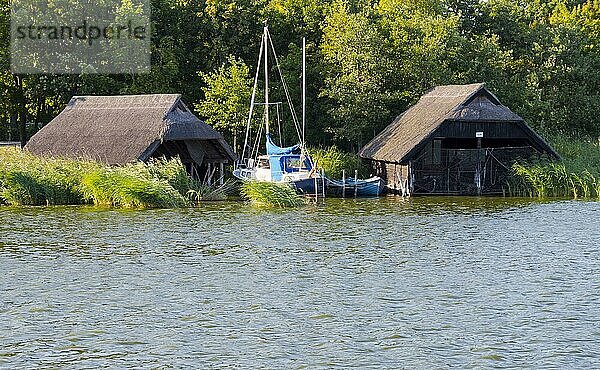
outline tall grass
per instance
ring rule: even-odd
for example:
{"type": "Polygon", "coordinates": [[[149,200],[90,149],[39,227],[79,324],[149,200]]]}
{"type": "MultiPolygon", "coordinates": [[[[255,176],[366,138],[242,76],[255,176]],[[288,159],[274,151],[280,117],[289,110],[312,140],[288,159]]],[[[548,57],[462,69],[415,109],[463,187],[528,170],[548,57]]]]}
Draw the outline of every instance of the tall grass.
{"type": "Polygon", "coordinates": [[[309,148],[308,151],[317,167],[323,168],[325,174],[331,178],[341,179],[344,169],[347,177],[353,177],[356,169],[361,177],[366,176],[368,171],[358,155],[342,151],[335,146],[331,146],[326,148],[309,148]]]}
{"type": "Polygon", "coordinates": [[[562,158],[561,162],[515,163],[512,167],[512,176],[507,185],[510,194],[515,196],[548,197],[591,198],[600,198],[600,141],[587,138],[576,138],[560,135],[548,135],[549,142],[557,151],[562,158]]]}
{"type": "Polygon", "coordinates": [[[79,186],[82,174],[99,166],[92,162],[62,160],[58,159],[45,160],[34,156],[17,148],[0,148],[0,203],[15,205],[39,205],[82,204],[86,202],[79,186]]]}
{"type": "Polygon", "coordinates": [[[84,174],[81,180],[81,187],[84,198],[96,205],[129,208],[167,208],[182,207],[188,205],[186,198],[165,180],[158,177],[153,177],[144,164],[136,164],[122,167],[104,168],[84,174]]]}
{"type": "Polygon", "coordinates": [[[150,160],[144,167],[153,177],[166,181],[167,183],[181,194],[185,196],[190,190],[203,192],[207,186],[189,176],[185,168],[179,159],[174,159],[168,160],[164,158],[150,160]]]}
{"type": "Polygon", "coordinates": [[[296,191],[286,184],[282,184],[266,182],[248,181],[242,184],[240,191],[242,197],[249,201],[253,204],[258,206],[273,207],[296,207],[304,204],[304,199],[296,193],[296,191]]]}
{"type": "Polygon", "coordinates": [[[49,158],[41,158],[16,148],[0,148],[0,204],[15,205],[42,205],[93,204],[101,206],[136,208],[167,208],[194,205],[214,190],[188,177],[183,165],[179,159],[153,161],[148,164],[139,163],[113,167],[90,161],[49,158]]]}

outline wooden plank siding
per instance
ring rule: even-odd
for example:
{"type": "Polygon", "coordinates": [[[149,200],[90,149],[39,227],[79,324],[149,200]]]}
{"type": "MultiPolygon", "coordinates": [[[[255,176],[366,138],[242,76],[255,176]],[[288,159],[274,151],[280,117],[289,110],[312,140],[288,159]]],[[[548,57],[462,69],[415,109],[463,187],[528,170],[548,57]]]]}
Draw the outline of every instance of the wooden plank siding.
{"type": "Polygon", "coordinates": [[[514,122],[479,122],[457,121],[444,121],[436,131],[432,135],[433,137],[462,138],[475,138],[477,132],[483,132],[483,138],[501,138],[505,139],[510,138],[528,138],[528,135],[514,122]]]}

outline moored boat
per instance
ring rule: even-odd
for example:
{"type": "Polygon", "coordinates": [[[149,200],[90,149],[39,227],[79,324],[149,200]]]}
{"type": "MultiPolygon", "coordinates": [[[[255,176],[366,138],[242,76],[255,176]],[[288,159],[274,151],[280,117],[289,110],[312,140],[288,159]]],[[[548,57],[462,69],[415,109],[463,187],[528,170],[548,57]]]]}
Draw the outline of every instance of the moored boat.
{"type": "Polygon", "coordinates": [[[384,183],[380,177],[375,176],[367,179],[360,179],[348,178],[344,180],[337,180],[327,179],[327,190],[330,195],[342,197],[350,197],[354,196],[363,197],[375,197],[379,196],[383,193],[384,183]]]}
{"type": "MultiPolygon", "coordinates": [[[[295,188],[301,194],[314,194],[314,179],[320,179],[319,173],[315,171],[314,164],[306,150],[304,140],[305,122],[305,47],[303,39],[303,67],[302,124],[298,121],[289,94],[288,89],[280,69],[269,31],[267,26],[265,25],[260,48],[258,65],[254,83],[243,151],[236,165],[232,175],[244,181],[260,181],[280,183],[286,183],[295,188]],[[270,132],[269,106],[281,104],[269,102],[268,49],[271,48],[286,96],[292,119],[298,135],[299,144],[288,147],[278,146],[274,142],[270,132]],[[251,122],[255,104],[259,72],[264,57],[264,87],[265,93],[264,104],[264,135],[266,154],[259,154],[259,148],[262,141],[263,127],[258,129],[252,145],[250,141],[251,122]],[[251,149],[246,153],[246,147],[251,149]]],[[[279,139],[281,142],[281,125],[279,131],[279,139]]],[[[277,122],[279,122],[279,107],[277,113],[277,122]]]]}

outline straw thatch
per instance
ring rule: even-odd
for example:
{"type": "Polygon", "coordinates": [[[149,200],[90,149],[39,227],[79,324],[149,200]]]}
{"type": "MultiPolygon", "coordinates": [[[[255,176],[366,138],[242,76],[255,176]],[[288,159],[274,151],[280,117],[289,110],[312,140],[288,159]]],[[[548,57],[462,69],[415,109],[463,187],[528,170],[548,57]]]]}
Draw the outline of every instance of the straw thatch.
{"type": "Polygon", "coordinates": [[[171,147],[187,149],[186,156],[204,161],[225,163],[235,161],[236,157],[232,150],[219,133],[193,115],[183,102],[179,94],[158,94],[152,95],[98,96],[74,96],[64,110],[30,139],[25,148],[37,155],[91,159],[111,164],[121,164],[138,161],[147,161],[162,144],[172,143],[171,147]],[[194,155],[197,151],[200,155],[194,155]]]}
{"type": "Polygon", "coordinates": [[[536,150],[558,158],[558,154],[531,129],[524,123],[523,119],[506,107],[487,89],[483,83],[476,84],[439,86],[432,89],[422,96],[418,102],[400,115],[378,135],[360,150],[359,155],[364,158],[374,160],[397,163],[405,163],[426,144],[437,129],[445,122],[450,125],[462,122],[473,123],[499,123],[515,125],[526,134],[536,150]]]}

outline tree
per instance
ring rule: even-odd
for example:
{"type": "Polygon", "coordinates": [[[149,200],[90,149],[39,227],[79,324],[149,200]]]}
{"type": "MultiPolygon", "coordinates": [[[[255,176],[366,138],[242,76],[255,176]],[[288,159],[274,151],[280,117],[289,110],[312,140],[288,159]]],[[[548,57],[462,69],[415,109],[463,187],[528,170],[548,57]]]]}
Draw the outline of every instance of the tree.
{"type": "Polygon", "coordinates": [[[382,52],[386,43],[380,34],[371,7],[363,8],[359,13],[352,13],[347,2],[339,1],[334,3],[325,21],[321,51],[326,70],[325,84],[320,96],[329,100],[329,112],[333,119],[332,125],[324,129],[330,132],[335,140],[344,146],[357,148],[373,135],[371,130],[389,117],[389,112],[386,105],[386,74],[389,70],[385,56],[382,52]]]}
{"type": "MultiPolygon", "coordinates": [[[[0,1],[0,124],[13,123],[12,138],[18,137],[17,122],[24,128],[26,122],[43,125],[57,114],[73,95],[103,94],[181,93],[186,101],[196,102],[198,113],[237,144],[245,126],[252,84],[246,65],[255,66],[264,19],[268,21],[281,66],[297,111],[300,105],[301,39],[307,37],[307,142],[327,145],[335,143],[345,149],[356,149],[370,139],[427,90],[438,84],[486,82],[503,102],[537,128],[600,135],[600,13],[600,0],[488,0],[202,0],[152,0],[152,66],[149,73],[106,75],[13,75],[10,70],[10,6],[7,0],[0,1]],[[199,70],[205,85],[197,83],[199,70]]],[[[272,101],[286,100],[280,85],[273,83],[270,88],[272,101]]],[[[289,140],[296,131],[283,126],[283,136],[289,140]]],[[[9,130],[0,130],[4,140],[9,130]]],[[[289,122],[285,108],[281,116],[289,122]]]]}
{"type": "Polygon", "coordinates": [[[381,0],[375,7],[360,3],[354,4],[358,11],[352,12],[353,5],[342,0],[334,3],[325,22],[321,47],[327,75],[321,95],[331,100],[331,114],[335,124],[330,128],[339,144],[344,145],[343,141],[350,141],[358,147],[377,133],[396,115],[403,111],[425,91],[435,85],[454,82],[455,78],[452,68],[454,62],[459,56],[463,45],[459,30],[460,21],[458,16],[447,13],[441,1],[403,0],[381,0]]]}
{"type": "Polygon", "coordinates": [[[253,80],[249,75],[249,67],[241,60],[230,55],[226,63],[213,72],[206,73],[198,72],[205,85],[202,89],[204,93],[204,99],[195,105],[198,112],[205,118],[207,123],[227,136],[233,139],[234,150],[238,151],[238,136],[246,128],[249,107],[252,91],[253,80]]]}

